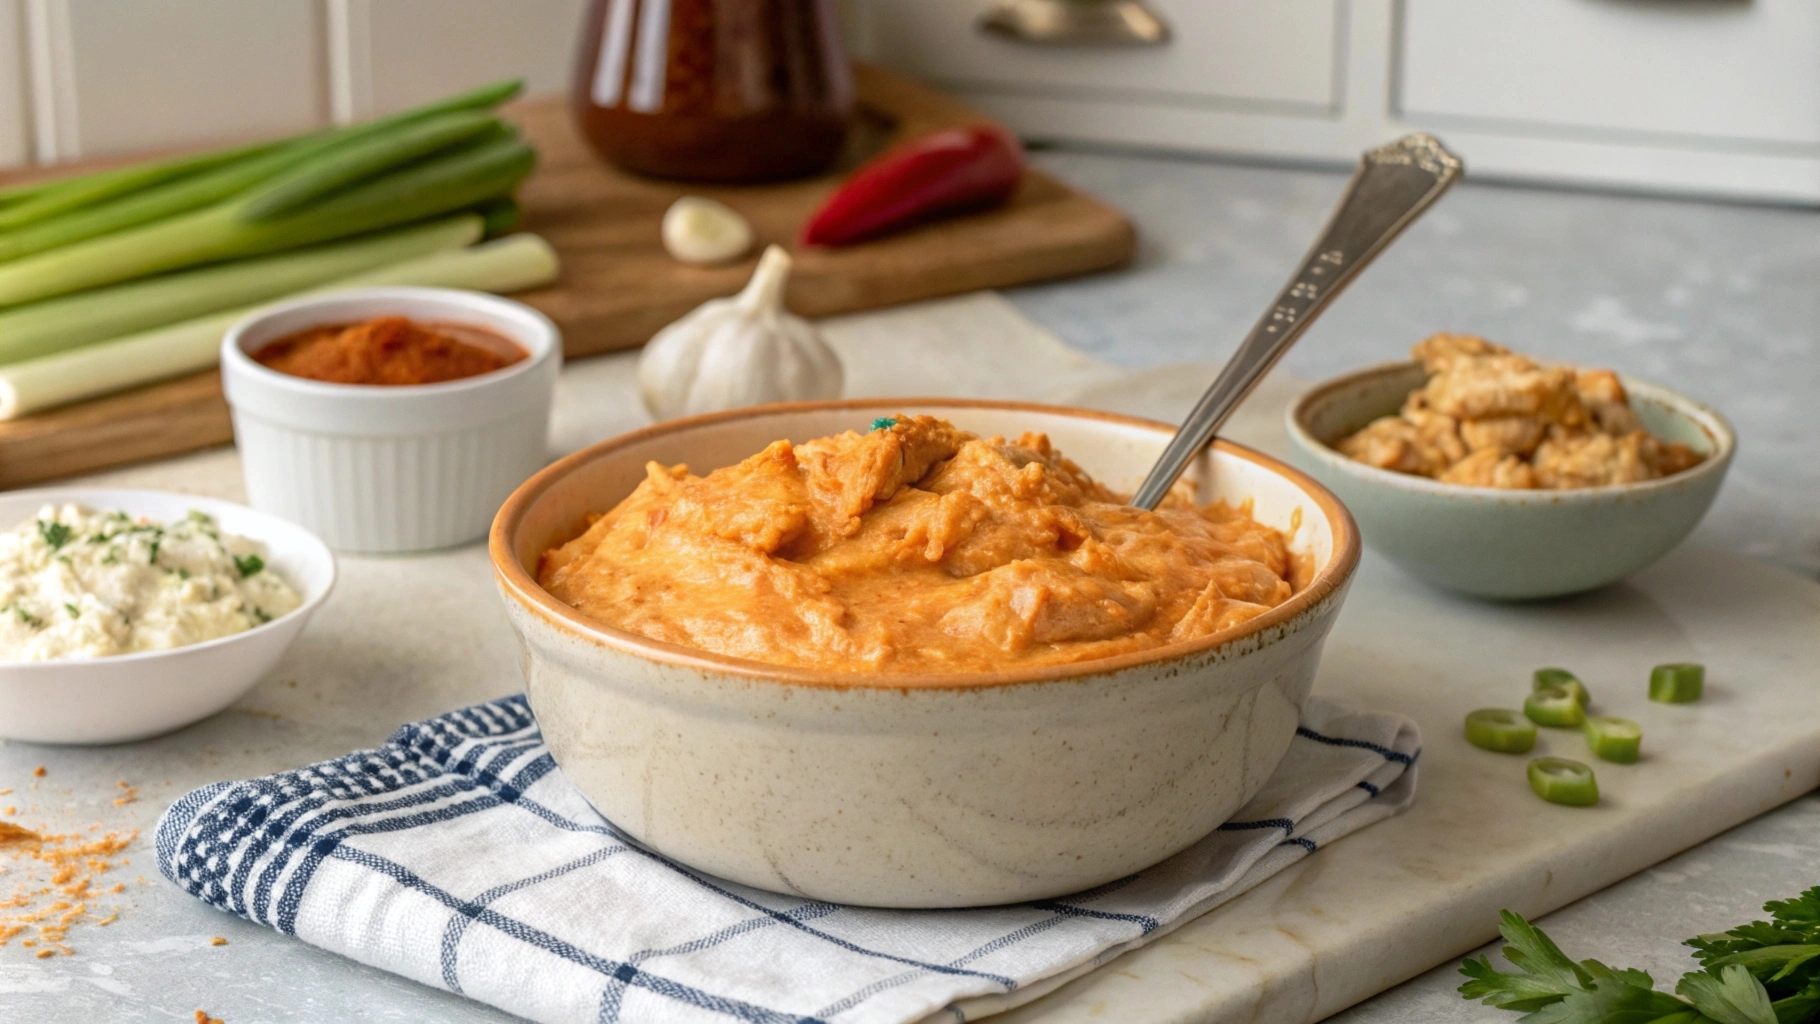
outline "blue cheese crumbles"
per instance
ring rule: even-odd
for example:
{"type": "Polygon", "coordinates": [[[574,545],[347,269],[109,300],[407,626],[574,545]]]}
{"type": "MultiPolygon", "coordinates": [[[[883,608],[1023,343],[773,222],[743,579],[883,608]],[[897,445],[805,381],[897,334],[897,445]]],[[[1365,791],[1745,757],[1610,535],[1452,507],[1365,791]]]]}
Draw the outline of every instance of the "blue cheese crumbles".
{"type": "Polygon", "coordinates": [[[264,564],[265,549],[255,540],[222,532],[212,518],[197,511],[173,523],[156,523],[119,511],[99,512],[78,505],[46,506],[35,517],[0,535],[0,660],[25,661],[99,657],[180,647],[243,632],[298,608],[302,595],[264,564]]]}

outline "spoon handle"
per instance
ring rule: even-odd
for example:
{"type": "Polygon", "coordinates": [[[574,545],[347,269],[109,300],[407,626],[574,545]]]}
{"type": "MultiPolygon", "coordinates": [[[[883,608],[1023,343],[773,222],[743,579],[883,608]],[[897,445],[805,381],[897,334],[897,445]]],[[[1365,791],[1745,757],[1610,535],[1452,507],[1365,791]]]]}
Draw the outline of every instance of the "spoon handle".
{"type": "Polygon", "coordinates": [[[1189,415],[1133,498],[1133,505],[1153,510],[1189,463],[1207,445],[1223,422],[1279,358],[1354,277],[1461,176],[1463,162],[1429,134],[1413,134],[1365,153],[1320,238],[1268,312],[1258,322],[1189,415]]]}

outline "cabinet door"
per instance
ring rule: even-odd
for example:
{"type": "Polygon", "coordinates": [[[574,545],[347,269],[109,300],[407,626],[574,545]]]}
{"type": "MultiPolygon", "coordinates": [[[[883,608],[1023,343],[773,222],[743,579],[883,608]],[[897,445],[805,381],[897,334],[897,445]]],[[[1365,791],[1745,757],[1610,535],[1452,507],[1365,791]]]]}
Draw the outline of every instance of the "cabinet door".
{"type": "Polygon", "coordinates": [[[316,4],[277,0],[40,0],[27,6],[37,24],[35,44],[43,71],[33,82],[49,92],[34,104],[47,123],[39,126],[40,159],[58,159],[177,146],[297,131],[326,123],[328,110],[321,9],[316,4]]]}
{"type": "Polygon", "coordinates": [[[980,32],[978,19],[994,5],[987,0],[872,0],[857,5],[867,20],[863,35],[879,60],[964,92],[1141,102],[1161,105],[1210,106],[1320,116],[1329,115],[1339,104],[1336,54],[1343,41],[1337,0],[1148,0],[1174,30],[1171,42],[1157,47],[1052,47],[1007,40],[980,32]]]}
{"type": "Polygon", "coordinates": [[[406,108],[467,88],[510,77],[522,78],[530,95],[558,92],[567,89],[586,0],[334,0],[342,7],[330,26],[338,52],[339,116],[357,118],[406,108]]]}
{"type": "Polygon", "coordinates": [[[1404,0],[1402,6],[1400,112],[1411,121],[1486,130],[1645,144],[1685,144],[1764,154],[1820,155],[1820,3],[1804,0],[1404,0]]]}

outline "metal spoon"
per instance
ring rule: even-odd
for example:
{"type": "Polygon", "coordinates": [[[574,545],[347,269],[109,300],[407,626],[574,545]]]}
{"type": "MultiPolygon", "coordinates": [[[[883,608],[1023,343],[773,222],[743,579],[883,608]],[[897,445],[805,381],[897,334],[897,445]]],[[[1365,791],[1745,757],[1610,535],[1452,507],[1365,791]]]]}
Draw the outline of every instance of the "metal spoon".
{"type": "Polygon", "coordinates": [[[1223,422],[1288,348],[1356,275],[1461,176],[1463,163],[1431,135],[1413,134],[1365,153],[1322,234],[1269,312],[1259,321],[1178,430],[1132,500],[1135,506],[1154,510],[1189,462],[1207,445],[1223,422]]]}

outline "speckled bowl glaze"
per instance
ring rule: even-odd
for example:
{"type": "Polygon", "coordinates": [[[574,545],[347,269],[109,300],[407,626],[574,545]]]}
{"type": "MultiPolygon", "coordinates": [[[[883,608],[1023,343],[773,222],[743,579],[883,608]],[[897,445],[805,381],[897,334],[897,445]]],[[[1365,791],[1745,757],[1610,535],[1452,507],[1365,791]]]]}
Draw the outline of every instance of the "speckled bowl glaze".
{"type": "Polygon", "coordinates": [[[540,553],[579,534],[586,514],[611,508],[643,479],[646,462],[685,463],[699,473],[737,462],[781,437],[799,441],[866,426],[878,415],[932,413],[986,436],[1045,431],[1061,451],[1115,488],[1133,489],[1172,433],[1169,426],[1112,415],[1043,406],[957,400],[858,400],[771,406],[670,422],[606,441],[561,460],[528,481],[503,507],[491,531],[491,555],[510,620],[520,636],[530,699],[558,765],[597,809],[638,841],[685,864],[747,885],[836,902],[901,908],[988,905],[1062,895],[1111,881],[1160,861],[1206,835],[1254,795],[1286,751],[1358,557],[1357,529],[1337,499],[1303,474],[1247,449],[1221,443],[1191,470],[1205,500],[1250,501],[1257,519],[1285,530],[1318,569],[1311,583],[1290,601],[1240,627],[1189,643],[1084,664],[966,675],[862,675],[772,666],[654,641],[588,619],[539,588],[533,572],[540,553]]]}
{"type": "Polygon", "coordinates": [[[1426,378],[1421,365],[1409,361],[1373,367],[1330,380],[1310,390],[1289,406],[1286,426],[1296,448],[1295,462],[1337,494],[1357,518],[1368,546],[1414,576],[1445,589],[1491,599],[1535,599],[1573,594],[1613,583],[1655,561],[1685,539],[1710,507],[1735,452],[1735,435],[1729,423],[1714,410],[1660,386],[1626,377],[1620,378],[1643,425],[1659,437],[1683,443],[1708,456],[1700,465],[1671,477],[1648,482],[1572,490],[1510,490],[1460,486],[1368,466],[1342,456],[1331,445],[1377,418],[1397,411],[1408,394],[1426,378]]]}

